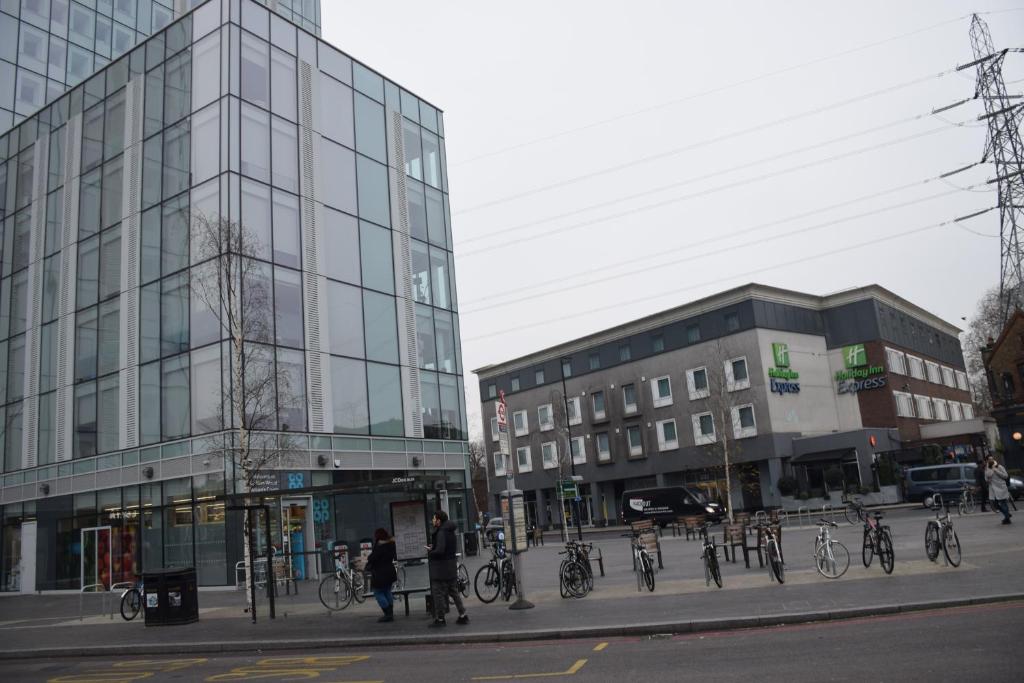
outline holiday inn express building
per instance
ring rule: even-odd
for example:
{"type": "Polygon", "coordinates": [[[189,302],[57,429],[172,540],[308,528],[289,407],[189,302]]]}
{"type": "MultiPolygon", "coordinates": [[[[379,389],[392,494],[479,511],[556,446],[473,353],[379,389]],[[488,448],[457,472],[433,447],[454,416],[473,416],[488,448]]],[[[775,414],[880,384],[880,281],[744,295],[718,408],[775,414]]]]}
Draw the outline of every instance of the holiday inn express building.
{"type": "MultiPolygon", "coordinates": [[[[417,501],[430,510],[444,489],[453,519],[468,519],[466,424],[442,116],[438,109],[319,39],[319,2],[231,0],[90,3],[0,2],[6,33],[14,16],[21,34],[47,31],[51,54],[64,29],[52,23],[70,10],[71,29],[92,26],[95,74],[58,80],[36,109],[17,103],[10,112],[14,126],[0,134],[0,211],[3,233],[0,273],[0,476],[0,591],[63,590],[130,580],[140,569],[195,566],[201,586],[232,584],[241,552],[240,474],[232,460],[232,354],[218,313],[200,300],[193,285],[214,267],[196,247],[195,218],[235,221],[254,237],[253,276],[269,293],[264,337],[246,340],[253,357],[275,369],[277,381],[263,438],[281,446],[284,454],[261,473],[254,491],[271,507],[271,544],[298,557],[291,569],[302,579],[319,571],[317,556],[338,541],[354,548],[378,526],[390,526],[391,504],[417,501]],[[118,56],[98,43],[98,26],[134,26],[137,31],[118,56]],[[44,4],[51,28],[41,26],[44,4]]],[[[22,54],[0,72],[0,90],[21,92],[22,54]]]]}
{"type": "Polygon", "coordinates": [[[942,425],[953,437],[946,442],[971,447],[975,420],[956,328],[876,284],[822,297],[753,284],[725,292],[528,355],[476,370],[480,383],[491,492],[506,488],[506,474],[514,472],[516,487],[523,490],[532,520],[542,525],[561,521],[555,483],[573,472],[581,478],[581,522],[600,524],[620,519],[620,498],[625,489],[686,484],[704,490],[713,497],[725,497],[719,447],[723,432],[728,436],[734,472],[731,504],[737,509],[755,510],[781,503],[776,484],[783,474],[794,474],[804,489],[824,488],[824,470],[839,467],[848,485],[871,486],[873,456],[887,454],[902,462],[916,459],[932,425],[942,425]],[[500,452],[494,401],[504,394],[511,435],[508,458],[500,452]],[[568,397],[568,426],[563,398],[568,397]]]}

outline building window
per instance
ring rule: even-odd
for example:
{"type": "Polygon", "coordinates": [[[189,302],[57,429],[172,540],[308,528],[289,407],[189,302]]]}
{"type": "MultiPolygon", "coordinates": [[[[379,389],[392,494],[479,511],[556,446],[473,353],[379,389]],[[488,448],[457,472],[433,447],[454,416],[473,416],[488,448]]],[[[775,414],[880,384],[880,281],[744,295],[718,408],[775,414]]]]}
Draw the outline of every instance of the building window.
{"type": "Polygon", "coordinates": [[[960,402],[948,401],[949,420],[954,421],[959,421],[963,419],[962,408],[960,402]]]}
{"type": "Polygon", "coordinates": [[[1009,400],[1012,398],[1015,391],[1015,385],[1012,373],[1004,372],[1001,377],[1002,381],[1002,386],[1004,399],[1009,400]]]}
{"type": "Polygon", "coordinates": [[[730,360],[725,362],[725,367],[727,390],[731,392],[749,388],[750,384],[746,358],[744,357],[730,360]]]}
{"type": "Polygon", "coordinates": [[[572,365],[571,360],[567,359],[562,359],[561,364],[562,378],[567,378],[572,376],[572,365]]]}
{"type": "Polygon", "coordinates": [[[521,411],[517,411],[513,413],[514,431],[515,436],[524,436],[529,432],[527,411],[523,410],[521,411]]]}
{"type": "Polygon", "coordinates": [[[586,463],[586,455],[584,437],[573,437],[570,442],[570,447],[572,460],[572,464],[581,465],[586,463]]]}
{"type": "Polygon", "coordinates": [[[907,354],[906,357],[908,364],[909,375],[915,379],[924,380],[925,378],[924,362],[921,358],[907,354]]]}
{"type": "Polygon", "coordinates": [[[706,368],[702,367],[686,371],[689,400],[695,400],[709,397],[709,388],[706,368]]]}
{"type": "Polygon", "coordinates": [[[535,371],[535,385],[539,386],[544,384],[545,380],[544,370],[541,368],[536,370],[535,371]]]}
{"type": "Polygon", "coordinates": [[[974,410],[973,405],[966,403],[961,404],[963,419],[968,420],[974,419],[974,410]]]}
{"type": "Polygon", "coordinates": [[[662,333],[656,333],[652,335],[652,353],[660,353],[664,351],[664,337],[662,333]]]}
{"type": "Polygon", "coordinates": [[[731,408],[731,415],[733,427],[734,438],[739,439],[752,437],[757,435],[757,430],[753,407],[750,403],[746,405],[731,408]]]}
{"type": "Polygon", "coordinates": [[[541,445],[542,453],[542,467],[545,469],[550,469],[557,468],[558,466],[557,444],[554,442],[546,442],[541,445]]]}
{"type": "Polygon", "coordinates": [[[627,414],[635,413],[638,409],[637,404],[637,399],[635,385],[631,383],[623,386],[622,388],[624,409],[624,413],[627,414]]]}
{"type": "Polygon", "coordinates": [[[893,349],[887,347],[885,350],[888,366],[890,371],[896,374],[903,375],[907,375],[906,358],[904,352],[893,349]]]}
{"type": "Polygon", "coordinates": [[[582,420],[580,406],[580,397],[573,397],[568,399],[566,403],[570,425],[577,425],[581,424],[582,420]]]}
{"type": "Polygon", "coordinates": [[[951,367],[943,366],[941,368],[942,380],[943,384],[948,387],[955,388],[956,386],[954,370],[951,367]]]}
{"type": "Polygon", "coordinates": [[[654,407],[662,407],[672,405],[673,402],[672,397],[671,382],[669,376],[664,376],[651,380],[652,397],[654,402],[654,407]]]}
{"type": "Polygon", "coordinates": [[[945,399],[933,398],[932,400],[934,409],[935,419],[939,420],[948,421],[949,417],[948,405],[945,399]]]}
{"type": "Polygon", "coordinates": [[[926,372],[928,381],[937,384],[942,384],[940,366],[936,363],[932,361],[925,361],[926,372]]]}
{"type": "Polygon", "coordinates": [[[963,391],[969,391],[970,387],[966,373],[962,371],[956,371],[955,374],[956,380],[956,384],[957,388],[963,391]]]}
{"type": "Polygon", "coordinates": [[[921,419],[925,419],[929,420],[934,419],[934,414],[931,400],[926,396],[915,395],[914,398],[916,405],[917,418],[921,419]]]}
{"type": "Polygon", "coordinates": [[[600,369],[600,355],[597,353],[591,353],[589,356],[589,370],[595,370],[600,369]]]}
{"type": "Polygon", "coordinates": [[[498,421],[497,417],[490,417],[490,428],[492,441],[499,441],[499,432],[498,421]]]}
{"type": "Polygon", "coordinates": [[[725,314],[725,324],[727,332],[734,332],[739,330],[740,324],[738,314],[734,312],[725,314]]]}
{"type": "Polygon", "coordinates": [[[896,402],[897,416],[911,418],[915,417],[913,396],[909,393],[893,391],[893,395],[896,402]]]}
{"type": "Polygon", "coordinates": [[[593,415],[594,420],[601,420],[606,417],[605,400],[605,396],[603,390],[593,392],[591,396],[592,399],[593,415]]]}
{"type": "Polygon", "coordinates": [[[497,395],[496,386],[495,384],[489,384],[487,390],[488,398],[495,399],[497,395]]]}
{"type": "Polygon", "coordinates": [[[687,339],[687,344],[693,344],[698,343],[701,339],[701,337],[699,325],[695,324],[691,325],[688,325],[686,329],[687,339]]]}
{"type": "Polygon", "coordinates": [[[516,392],[520,390],[520,380],[518,376],[516,376],[511,378],[511,391],[516,392]]]}
{"type": "Polygon", "coordinates": [[[602,432],[596,434],[596,444],[597,458],[599,462],[607,462],[611,460],[608,432],[602,432]]]}
{"type": "Polygon", "coordinates": [[[554,425],[553,419],[552,404],[545,404],[537,408],[539,427],[541,431],[547,431],[553,429],[554,425]]]}
{"type": "Polygon", "coordinates": [[[503,453],[497,452],[493,454],[494,462],[494,468],[495,476],[501,477],[506,475],[505,459],[503,453]]]}
{"type": "Polygon", "coordinates": [[[643,450],[640,426],[636,425],[626,427],[627,442],[629,447],[629,456],[643,456],[643,450]]]}
{"type": "Polygon", "coordinates": [[[691,415],[694,438],[695,445],[706,445],[716,442],[715,428],[712,413],[703,413],[691,415]]]}
{"type": "Polygon", "coordinates": [[[517,464],[519,473],[524,473],[532,471],[532,460],[529,446],[525,446],[517,448],[517,464]]]}
{"type": "Polygon", "coordinates": [[[667,420],[659,421],[656,423],[659,451],[673,450],[678,448],[678,441],[675,418],[667,420]]]}
{"type": "Polygon", "coordinates": [[[620,362],[625,362],[631,360],[631,348],[629,344],[623,344],[619,346],[619,356],[620,362]]]}

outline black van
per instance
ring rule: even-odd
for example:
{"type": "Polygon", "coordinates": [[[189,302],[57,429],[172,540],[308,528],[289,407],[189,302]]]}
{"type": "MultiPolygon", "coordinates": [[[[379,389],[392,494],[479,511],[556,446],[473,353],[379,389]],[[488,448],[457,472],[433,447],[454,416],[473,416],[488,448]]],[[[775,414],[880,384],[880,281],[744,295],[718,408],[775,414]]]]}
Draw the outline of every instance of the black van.
{"type": "Polygon", "coordinates": [[[644,519],[651,519],[663,526],[681,516],[704,514],[710,521],[719,522],[724,515],[720,505],[710,501],[703,492],[688,487],[679,486],[675,487],[662,487],[630,490],[623,493],[621,501],[622,520],[626,524],[644,519]]]}

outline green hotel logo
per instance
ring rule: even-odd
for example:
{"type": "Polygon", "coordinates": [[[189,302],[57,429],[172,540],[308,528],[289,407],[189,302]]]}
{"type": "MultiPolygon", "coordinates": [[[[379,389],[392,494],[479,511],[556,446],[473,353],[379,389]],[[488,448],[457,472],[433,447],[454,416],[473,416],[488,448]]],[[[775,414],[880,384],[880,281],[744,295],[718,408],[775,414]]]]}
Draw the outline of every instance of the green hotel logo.
{"type": "Polygon", "coordinates": [[[842,351],[844,364],[846,369],[858,368],[867,365],[866,351],[863,344],[857,344],[844,347],[842,351]]]}
{"type": "Polygon", "coordinates": [[[772,343],[772,350],[775,366],[779,368],[788,368],[790,364],[788,344],[784,343],[772,343]]]}

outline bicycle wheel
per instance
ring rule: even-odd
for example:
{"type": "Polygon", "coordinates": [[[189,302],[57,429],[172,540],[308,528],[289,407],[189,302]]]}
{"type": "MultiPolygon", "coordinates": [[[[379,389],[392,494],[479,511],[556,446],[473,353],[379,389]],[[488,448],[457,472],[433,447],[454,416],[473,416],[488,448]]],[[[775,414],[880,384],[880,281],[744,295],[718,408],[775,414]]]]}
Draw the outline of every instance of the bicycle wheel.
{"type": "Polygon", "coordinates": [[[141,594],[137,588],[131,588],[124,593],[121,599],[120,606],[120,612],[124,620],[129,621],[133,620],[141,610],[142,602],[141,594]]]}
{"type": "Polygon", "coordinates": [[[815,565],[819,573],[823,576],[830,579],[836,579],[844,575],[850,565],[850,555],[845,545],[837,541],[831,541],[830,543],[820,546],[815,555],[815,565]]]}
{"type": "Polygon", "coordinates": [[[347,580],[342,576],[338,574],[328,574],[322,580],[319,587],[319,597],[321,602],[328,610],[337,611],[345,609],[352,602],[352,592],[347,580]]]}
{"type": "Polygon", "coordinates": [[[497,568],[493,562],[480,567],[476,574],[474,582],[474,589],[479,600],[484,603],[491,603],[497,598],[500,590],[500,578],[497,568]]]}
{"type": "Polygon", "coordinates": [[[468,570],[464,564],[460,563],[459,562],[457,572],[457,587],[460,594],[464,597],[469,598],[469,588],[470,584],[468,570]]]}
{"type": "Polygon", "coordinates": [[[874,545],[871,531],[866,529],[864,533],[862,545],[862,561],[865,568],[870,567],[875,553],[874,545]]]}
{"type": "Polygon", "coordinates": [[[957,508],[958,516],[963,516],[966,512],[966,505],[965,501],[963,497],[961,497],[958,502],[957,508]]]}
{"type": "Polygon", "coordinates": [[[645,584],[650,592],[653,592],[655,585],[655,580],[653,567],[649,555],[645,552],[641,552],[640,556],[641,560],[641,570],[645,584]]]}
{"type": "Polygon", "coordinates": [[[976,503],[975,498],[973,493],[968,492],[965,498],[965,509],[967,514],[970,514],[974,512],[976,503]]]}
{"type": "Polygon", "coordinates": [[[844,515],[847,522],[851,525],[855,524],[858,520],[857,509],[853,505],[848,503],[844,510],[844,515]]]}
{"type": "Polygon", "coordinates": [[[714,581],[718,588],[722,588],[723,585],[719,562],[716,549],[712,548],[711,547],[710,552],[706,552],[707,556],[705,560],[712,580],[714,581]]]}
{"type": "Polygon", "coordinates": [[[352,598],[358,603],[363,603],[366,599],[366,584],[364,574],[361,572],[354,572],[352,575],[352,598]]]}
{"type": "Polygon", "coordinates": [[[940,550],[939,527],[937,523],[933,521],[929,521],[926,529],[925,544],[926,553],[929,560],[934,561],[937,559],[940,550]]]}
{"type": "Polygon", "coordinates": [[[779,549],[777,543],[774,539],[769,539],[767,546],[768,561],[771,571],[775,578],[780,584],[784,583],[784,569],[779,549]]]}
{"type": "Polygon", "coordinates": [[[961,562],[961,550],[957,534],[951,525],[945,527],[943,531],[942,545],[946,558],[951,565],[955,567],[959,566],[961,562]]]}
{"type": "Polygon", "coordinates": [[[503,600],[507,601],[511,599],[513,592],[517,592],[514,568],[511,559],[502,564],[501,589],[503,600]]]}
{"type": "Polygon", "coordinates": [[[879,534],[878,543],[878,552],[881,565],[886,574],[891,574],[894,567],[894,554],[892,542],[889,532],[884,528],[879,534]]]}
{"type": "Polygon", "coordinates": [[[406,585],[406,571],[403,565],[396,568],[396,572],[397,578],[392,590],[395,591],[402,590],[406,585]]]}
{"type": "Polygon", "coordinates": [[[581,598],[585,596],[588,591],[586,578],[583,568],[576,562],[569,561],[564,564],[561,573],[560,582],[563,587],[563,597],[581,598]]]}

